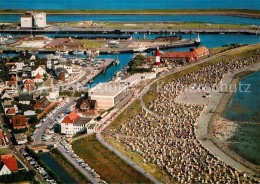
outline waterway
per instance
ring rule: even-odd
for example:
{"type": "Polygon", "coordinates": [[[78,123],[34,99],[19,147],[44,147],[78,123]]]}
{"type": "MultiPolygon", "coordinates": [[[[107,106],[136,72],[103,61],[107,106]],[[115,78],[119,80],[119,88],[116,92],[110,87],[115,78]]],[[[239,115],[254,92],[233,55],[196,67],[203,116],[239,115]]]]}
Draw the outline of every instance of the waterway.
{"type": "MultiPolygon", "coordinates": [[[[226,35],[218,34],[202,34],[201,36],[200,34],[201,40],[201,44],[202,46],[206,46],[208,48],[220,47],[224,45],[234,43],[247,44],[260,43],[260,36],[253,35],[233,34],[224,34],[226,35]]],[[[129,62],[133,55],[131,54],[119,54],[120,65],[113,65],[107,69],[105,73],[102,73],[94,79],[93,83],[90,86],[96,85],[101,82],[106,82],[110,80],[115,76],[116,72],[121,71],[129,62]]],[[[194,39],[198,36],[195,34],[185,34],[180,36],[184,37],[182,38],[189,39],[194,39]]],[[[148,39],[153,39],[157,37],[158,36],[165,36],[167,35],[151,34],[146,34],[145,37],[148,39]]],[[[180,48],[170,49],[166,51],[186,51],[190,49],[189,47],[182,47],[184,48],[180,48]]],[[[135,34],[134,33],[133,38],[137,39],[139,38],[143,38],[144,36],[143,34],[135,34]]],[[[101,55],[98,57],[103,58],[115,58],[115,56],[111,55],[101,55]]],[[[16,54],[2,54],[2,56],[13,56],[16,54]]],[[[42,57],[43,57],[47,54],[40,54],[37,56],[42,57]]],[[[67,57],[75,57],[75,55],[67,55],[69,56],[64,56],[67,57]]],[[[78,55],[78,57],[87,57],[84,55],[78,55]]],[[[48,37],[53,37],[54,35],[49,34],[48,37]]]]}
{"type": "MultiPolygon", "coordinates": [[[[126,22],[144,22],[142,21],[149,22],[196,22],[211,23],[230,24],[253,25],[260,25],[260,19],[248,18],[230,16],[214,15],[84,15],[80,14],[82,15],[47,15],[47,22],[62,22],[85,21],[103,21],[126,22]]],[[[18,14],[0,14],[0,22],[19,22],[20,20],[20,15],[18,14]]]]}
{"type": "Polygon", "coordinates": [[[40,157],[45,164],[59,177],[61,181],[62,181],[66,184],[70,184],[75,183],[73,184],[77,183],[67,172],[52,156],[48,153],[43,153],[38,155],[40,156],[40,157]]]}
{"type": "Polygon", "coordinates": [[[32,0],[1,0],[0,9],[61,9],[94,9],[92,10],[99,9],[260,9],[260,1],[258,0],[197,0],[165,0],[161,1],[155,0],[141,0],[143,1],[137,0],[76,0],[78,1],[70,0],[36,0],[38,1],[32,0]]]}
{"type": "Polygon", "coordinates": [[[248,123],[240,123],[237,128],[235,132],[228,142],[232,142],[228,145],[232,150],[243,158],[250,162],[254,164],[260,165],[260,123],[260,78],[260,70],[258,72],[251,74],[244,78],[240,82],[241,90],[237,89],[236,93],[234,94],[233,98],[227,108],[226,115],[230,120],[235,121],[250,122],[248,123]]]}

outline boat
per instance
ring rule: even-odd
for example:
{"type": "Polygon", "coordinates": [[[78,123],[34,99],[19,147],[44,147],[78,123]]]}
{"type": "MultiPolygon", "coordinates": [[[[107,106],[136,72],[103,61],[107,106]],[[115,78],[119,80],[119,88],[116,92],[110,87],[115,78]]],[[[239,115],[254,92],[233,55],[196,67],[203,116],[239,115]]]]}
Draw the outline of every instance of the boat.
{"type": "Polygon", "coordinates": [[[199,36],[199,32],[198,35],[195,41],[195,45],[198,46],[200,45],[201,41],[200,37],[199,36]]]}
{"type": "Polygon", "coordinates": [[[69,53],[69,51],[56,51],[57,54],[62,55],[68,55],[69,53]]]}
{"type": "Polygon", "coordinates": [[[120,63],[121,62],[117,59],[116,58],[113,62],[113,64],[119,65],[120,63]]]}
{"type": "Polygon", "coordinates": [[[76,55],[79,54],[83,55],[84,53],[84,51],[74,51],[71,53],[76,55]]]}
{"type": "Polygon", "coordinates": [[[141,45],[139,45],[139,47],[135,49],[133,49],[133,52],[140,52],[138,53],[146,51],[147,49],[145,46],[141,45]]]}

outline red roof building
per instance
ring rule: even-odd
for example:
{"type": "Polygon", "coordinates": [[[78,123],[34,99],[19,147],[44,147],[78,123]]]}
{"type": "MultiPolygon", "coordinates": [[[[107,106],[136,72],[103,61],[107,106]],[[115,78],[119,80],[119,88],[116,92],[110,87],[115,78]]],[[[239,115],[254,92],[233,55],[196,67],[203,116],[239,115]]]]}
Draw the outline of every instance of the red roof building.
{"type": "Polygon", "coordinates": [[[77,121],[80,117],[78,114],[73,111],[69,114],[69,115],[64,118],[64,120],[60,123],[73,123],[77,121]]]}
{"type": "Polygon", "coordinates": [[[16,113],[16,109],[12,107],[10,108],[6,111],[6,115],[15,115],[16,113]]]}
{"type": "Polygon", "coordinates": [[[183,59],[188,61],[191,60],[196,60],[194,61],[198,60],[199,57],[198,56],[196,53],[189,51],[179,51],[177,52],[165,52],[161,57],[162,60],[167,61],[165,60],[170,61],[172,61],[183,60],[183,59]]]}
{"type": "Polygon", "coordinates": [[[43,76],[42,75],[38,73],[35,77],[35,79],[43,79],[43,76]]]}
{"type": "Polygon", "coordinates": [[[41,109],[39,110],[43,109],[43,107],[39,101],[36,101],[35,105],[33,106],[34,110],[41,109]]]}
{"type": "Polygon", "coordinates": [[[203,47],[196,48],[192,51],[197,55],[198,55],[199,58],[202,57],[209,55],[209,51],[205,46],[201,46],[203,47]]]}
{"type": "Polygon", "coordinates": [[[18,169],[17,160],[16,162],[16,157],[14,155],[10,154],[4,154],[6,155],[1,155],[1,164],[3,164],[7,166],[9,170],[13,172],[13,171],[17,171],[18,169]]]}
{"type": "Polygon", "coordinates": [[[27,127],[27,123],[26,119],[24,115],[16,115],[12,117],[12,121],[13,129],[20,129],[25,128],[27,127]]]}

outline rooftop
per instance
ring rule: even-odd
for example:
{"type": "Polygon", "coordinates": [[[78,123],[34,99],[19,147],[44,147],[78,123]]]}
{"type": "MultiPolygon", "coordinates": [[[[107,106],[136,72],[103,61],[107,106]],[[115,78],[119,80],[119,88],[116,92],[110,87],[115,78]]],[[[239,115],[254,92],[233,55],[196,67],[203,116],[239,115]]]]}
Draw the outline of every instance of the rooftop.
{"type": "Polygon", "coordinates": [[[90,89],[89,92],[90,95],[108,96],[114,96],[116,95],[127,88],[127,86],[123,84],[107,83],[101,83],[96,86],[90,89]]]}

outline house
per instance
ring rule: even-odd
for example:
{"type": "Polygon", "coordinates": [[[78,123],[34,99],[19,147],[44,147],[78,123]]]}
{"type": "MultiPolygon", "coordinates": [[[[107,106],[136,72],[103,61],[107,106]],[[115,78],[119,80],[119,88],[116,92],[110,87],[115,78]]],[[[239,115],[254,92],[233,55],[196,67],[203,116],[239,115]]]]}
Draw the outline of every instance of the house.
{"type": "Polygon", "coordinates": [[[84,101],[83,101],[81,105],[80,106],[79,111],[80,109],[81,113],[88,117],[93,117],[97,115],[98,113],[97,108],[98,110],[98,104],[96,100],[92,100],[88,99],[84,101]]]}
{"type": "Polygon", "coordinates": [[[35,86],[34,83],[34,81],[29,79],[26,79],[23,84],[23,92],[26,92],[33,91],[35,86]]]}
{"type": "Polygon", "coordinates": [[[209,50],[204,46],[198,48],[196,48],[192,51],[197,55],[198,55],[199,58],[206,56],[210,55],[209,54],[209,50]]]}
{"type": "Polygon", "coordinates": [[[35,111],[36,110],[40,110],[49,109],[51,105],[51,102],[44,96],[42,97],[38,100],[36,102],[33,107],[35,111]]]}
{"type": "Polygon", "coordinates": [[[47,73],[45,69],[42,68],[44,67],[39,66],[35,66],[33,67],[32,68],[31,73],[31,77],[34,77],[38,75],[36,74],[39,74],[43,76],[46,72],[47,73]]]}
{"type": "Polygon", "coordinates": [[[57,38],[55,39],[51,42],[45,45],[44,47],[47,48],[56,48],[61,46],[62,48],[63,46],[63,44],[66,43],[72,43],[72,39],[70,38],[57,38]]]}
{"type": "Polygon", "coordinates": [[[25,93],[21,93],[23,94],[20,94],[18,98],[18,102],[22,104],[26,104],[29,105],[33,99],[33,95],[31,94],[25,93]]]}
{"type": "Polygon", "coordinates": [[[35,83],[42,83],[43,81],[43,76],[42,75],[38,73],[35,77],[34,80],[35,83]]]}
{"type": "Polygon", "coordinates": [[[23,133],[16,133],[18,134],[14,134],[14,138],[15,138],[17,144],[20,145],[27,143],[27,136],[23,133]]]}
{"type": "Polygon", "coordinates": [[[69,75],[67,70],[64,68],[57,68],[55,71],[56,76],[61,80],[66,81],[69,79],[69,75]]]}
{"type": "Polygon", "coordinates": [[[17,111],[18,113],[18,109],[15,105],[15,107],[5,108],[5,114],[11,116],[16,114],[17,111]]]}
{"type": "Polygon", "coordinates": [[[5,90],[5,93],[1,96],[1,100],[10,100],[11,98],[11,97],[5,90]]]}
{"type": "Polygon", "coordinates": [[[85,118],[81,117],[76,113],[73,110],[71,113],[66,116],[63,120],[60,125],[61,127],[61,134],[68,134],[73,135],[78,133],[83,132],[86,130],[86,126],[91,119],[89,118],[85,118]]]}
{"type": "Polygon", "coordinates": [[[179,61],[184,60],[188,62],[189,61],[196,61],[200,58],[199,57],[195,52],[189,51],[172,51],[170,52],[166,52],[161,56],[161,60],[165,62],[170,61],[179,61]]]}
{"type": "Polygon", "coordinates": [[[16,157],[12,154],[4,154],[6,155],[1,155],[0,166],[0,175],[12,174],[10,173],[18,170],[18,165],[16,159],[16,157]]]}
{"type": "Polygon", "coordinates": [[[12,116],[12,120],[11,122],[14,130],[15,129],[22,129],[27,127],[27,121],[24,115],[16,115],[12,116]]]}
{"type": "Polygon", "coordinates": [[[24,111],[24,115],[27,116],[32,116],[36,115],[35,111],[31,110],[26,110],[28,111],[24,111]]]}

